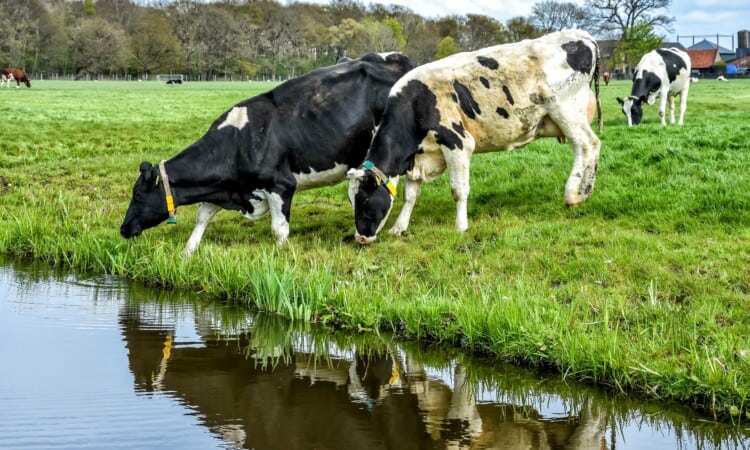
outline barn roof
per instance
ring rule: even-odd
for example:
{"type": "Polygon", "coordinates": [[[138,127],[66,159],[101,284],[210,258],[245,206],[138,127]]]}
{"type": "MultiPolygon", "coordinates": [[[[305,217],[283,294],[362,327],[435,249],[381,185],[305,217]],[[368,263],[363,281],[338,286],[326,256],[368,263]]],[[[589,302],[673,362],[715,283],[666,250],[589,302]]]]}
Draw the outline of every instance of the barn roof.
{"type": "Polygon", "coordinates": [[[689,49],[686,51],[690,57],[692,69],[708,69],[712,67],[720,58],[718,51],[715,47],[714,49],[697,50],[693,50],[689,49]]]}
{"type": "Polygon", "coordinates": [[[660,48],[677,48],[684,51],[686,49],[683,44],[682,44],[678,42],[663,42],[660,48]]]}
{"type": "Polygon", "coordinates": [[[720,53],[734,53],[733,51],[717,45],[717,44],[705,39],[687,48],[690,50],[712,50],[718,48],[720,53]]]}

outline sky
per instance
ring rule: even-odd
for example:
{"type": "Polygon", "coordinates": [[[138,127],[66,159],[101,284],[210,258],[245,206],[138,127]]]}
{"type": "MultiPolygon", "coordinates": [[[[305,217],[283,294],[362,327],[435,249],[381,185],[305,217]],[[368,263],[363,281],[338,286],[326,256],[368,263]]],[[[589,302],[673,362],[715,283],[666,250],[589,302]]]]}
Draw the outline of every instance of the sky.
{"type": "MultiPolygon", "coordinates": [[[[657,29],[657,34],[665,36],[667,41],[674,42],[678,41],[687,47],[693,45],[693,35],[696,43],[709,36],[710,42],[716,42],[716,35],[720,34],[719,45],[732,50],[737,46],[737,32],[741,30],[750,30],[750,2],[746,0],[672,0],[671,6],[665,14],[676,19],[672,24],[673,32],[657,29]]],[[[360,0],[365,5],[373,3],[404,5],[425,18],[434,18],[452,15],[481,14],[492,17],[503,23],[516,16],[529,16],[536,0],[384,0],[380,1],[360,0]]],[[[583,0],[556,0],[564,3],[569,1],[583,5],[583,0]]],[[[304,0],[324,4],[326,0],[304,0]]]]}

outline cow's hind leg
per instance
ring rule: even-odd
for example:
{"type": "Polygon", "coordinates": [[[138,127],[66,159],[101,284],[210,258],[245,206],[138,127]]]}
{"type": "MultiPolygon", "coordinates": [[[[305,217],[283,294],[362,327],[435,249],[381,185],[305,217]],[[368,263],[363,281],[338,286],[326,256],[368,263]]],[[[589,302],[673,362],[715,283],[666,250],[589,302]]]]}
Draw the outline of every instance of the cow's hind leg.
{"type": "Polygon", "coordinates": [[[450,178],[451,191],[456,205],[456,220],[455,222],[457,231],[464,232],[468,230],[468,198],[470,191],[470,160],[474,147],[474,139],[463,139],[463,149],[450,149],[444,148],[443,151],[450,178]]]}
{"type": "Polygon", "coordinates": [[[675,96],[673,95],[669,95],[670,118],[670,124],[675,124],[675,96]]]}
{"type": "Polygon", "coordinates": [[[407,176],[404,187],[404,195],[405,199],[404,204],[395,223],[389,231],[391,234],[398,235],[404,234],[409,226],[410,218],[414,208],[421,189],[421,181],[419,180],[409,179],[407,176]]]}
{"type": "Polygon", "coordinates": [[[690,81],[688,80],[685,85],[684,89],[680,93],[680,113],[679,118],[678,125],[683,125],[683,122],[685,111],[686,113],[688,95],[689,91],[690,81]]]}
{"type": "Polygon", "coordinates": [[[185,255],[189,257],[198,247],[209,222],[218,211],[222,209],[220,206],[210,203],[202,203],[199,208],[196,219],[196,223],[188,242],[184,251],[185,255]]]}
{"type": "Polygon", "coordinates": [[[573,166],[565,187],[565,198],[567,206],[577,206],[589,197],[593,191],[596,175],[601,143],[589,124],[585,110],[559,110],[551,113],[550,115],[570,142],[573,150],[574,161],[573,166]]]}
{"type": "Polygon", "coordinates": [[[571,142],[574,156],[574,162],[572,170],[565,187],[565,194],[566,204],[572,207],[577,206],[589,197],[593,191],[596,178],[601,142],[587,123],[582,123],[578,131],[567,135],[571,142]]]}

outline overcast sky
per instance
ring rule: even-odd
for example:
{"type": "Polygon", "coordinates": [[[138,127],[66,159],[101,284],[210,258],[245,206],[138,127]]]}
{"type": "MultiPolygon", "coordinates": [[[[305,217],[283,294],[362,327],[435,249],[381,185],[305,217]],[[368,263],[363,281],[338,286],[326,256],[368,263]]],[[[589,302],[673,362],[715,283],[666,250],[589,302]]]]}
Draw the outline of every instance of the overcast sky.
{"type": "MultiPolygon", "coordinates": [[[[668,41],[676,41],[679,34],[681,43],[687,47],[693,44],[692,38],[684,38],[683,36],[712,35],[711,41],[716,42],[716,35],[734,36],[734,47],[737,47],[737,30],[750,30],[750,2],[746,0],[673,0],[671,8],[665,14],[676,19],[672,26],[674,30],[670,33],[660,29],[656,30],[658,34],[665,35],[668,41]]],[[[535,0],[385,0],[381,1],[359,0],[366,5],[374,3],[403,5],[424,17],[433,18],[451,15],[482,14],[492,17],[504,23],[515,16],[529,16],[535,0]]],[[[720,45],[732,49],[732,37],[720,37],[720,45]]],[[[556,0],[561,2],[572,1],[581,5],[583,0],[556,0]]],[[[326,0],[303,0],[318,3],[326,3],[326,0]]],[[[695,42],[704,39],[696,37],[695,42]]]]}

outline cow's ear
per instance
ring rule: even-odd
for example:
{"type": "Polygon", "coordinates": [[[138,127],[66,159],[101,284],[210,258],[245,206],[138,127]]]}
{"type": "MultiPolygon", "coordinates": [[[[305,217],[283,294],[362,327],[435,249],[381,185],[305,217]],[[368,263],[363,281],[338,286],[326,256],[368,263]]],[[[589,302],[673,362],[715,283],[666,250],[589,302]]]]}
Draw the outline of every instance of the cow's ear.
{"type": "Polygon", "coordinates": [[[624,104],[624,100],[622,98],[618,97],[616,99],[619,104],[622,105],[624,104]]]}
{"type": "Polygon", "coordinates": [[[146,161],[145,161],[140,164],[139,170],[144,181],[148,184],[150,184],[152,180],[153,168],[152,164],[146,161]]]}
{"type": "Polygon", "coordinates": [[[378,186],[382,183],[380,179],[373,172],[369,171],[365,171],[362,182],[362,186],[365,190],[369,191],[373,191],[378,188],[378,186]]]}

